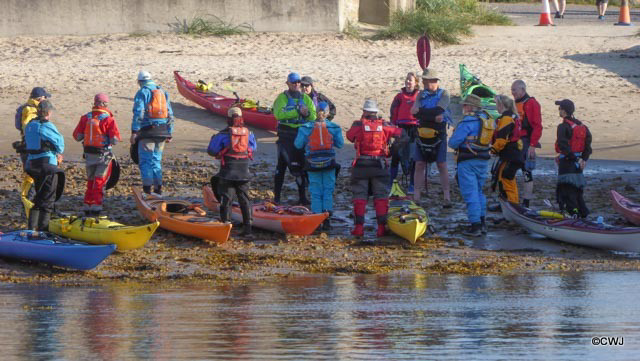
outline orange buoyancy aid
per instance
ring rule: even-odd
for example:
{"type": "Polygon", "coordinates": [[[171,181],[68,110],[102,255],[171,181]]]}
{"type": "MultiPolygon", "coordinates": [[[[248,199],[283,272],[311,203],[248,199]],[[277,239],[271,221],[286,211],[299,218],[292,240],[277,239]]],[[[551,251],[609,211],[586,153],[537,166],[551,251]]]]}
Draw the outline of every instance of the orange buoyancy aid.
{"type": "Polygon", "coordinates": [[[86,114],[87,121],[85,125],[83,144],[85,148],[92,148],[103,149],[109,146],[110,143],[108,134],[105,133],[103,123],[110,115],[108,112],[100,110],[95,110],[86,114]],[[98,112],[100,113],[94,116],[94,112],[98,112]]]}
{"type": "Polygon", "coordinates": [[[168,108],[166,99],[164,91],[159,87],[151,91],[152,96],[147,108],[149,118],[156,119],[163,119],[168,117],[168,108]]]}
{"type": "Polygon", "coordinates": [[[362,124],[362,135],[361,139],[356,141],[357,156],[363,155],[368,156],[382,156],[387,157],[389,154],[388,140],[384,131],[384,121],[380,118],[371,120],[371,119],[362,118],[361,120],[362,124]]]}
{"type": "Polygon", "coordinates": [[[333,145],[333,137],[329,131],[327,127],[326,122],[322,121],[316,121],[314,125],[313,129],[309,137],[309,141],[308,143],[310,152],[318,152],[331,150],[333,145]]]}
{"type": "Polygon", "coordinates": [[[417,98],[420,92],[418,91],[414,91],[413,94],[405,93],[407,92],[403,91],[399,95],[400,99],[400,103],[397,107],[396,112],[396,124],[418,124],[418,119],[411,113],[411,109],[417,98]]]}
{"type": "MultiPolygon", "coordinates": [[[[587,127],[581,123],[579,124],[570,120],[570,119],[565,118],[564,121],[571,126],[572,132],[571,138],[569,141],[570,151],[573,153],[582,153],[584,150],[586,145],[587,131],[587,127]]],[[[556,140],[555,149],[557,153],[562,153],[556,140]]]]}
{"type": "Polygon", "coordinates": [[[218,158],[221,160],[221,164],[224,165],[224,157],[229,157],[237,159],[252,159],[252,151],[249,145],[249,131],[247,127],[233,126],[228,128],[229,132],[230,144],[226,147],[218,154],[218,158]]]}

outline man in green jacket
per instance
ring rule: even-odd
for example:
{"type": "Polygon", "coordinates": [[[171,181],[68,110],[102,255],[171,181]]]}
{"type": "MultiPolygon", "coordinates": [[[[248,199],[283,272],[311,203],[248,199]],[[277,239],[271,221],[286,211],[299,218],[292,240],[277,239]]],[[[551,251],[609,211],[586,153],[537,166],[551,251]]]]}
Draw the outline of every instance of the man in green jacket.
{"type": "Polygon", "coordinates": [[[310,204],[305,194],[308,182],[303,169],[304,163],[304,149],[297,149],[294,145],[294,141],[297,135],[299,127],[307,122],[316,120],[316,110],[312,100],[309,96],[301,91],[300,77],[299,73],[290,73],[287,78],[287,90],[278,95],[272,107],[274,116],[278,121],[277,132],[278,136],[277,145],[277,164],[275,176],[274,195],[275,204],[281,202],[281,192],[284,181],[286,169],[295,177],[299,195],[298,203],[304,205],[310,204]]]}

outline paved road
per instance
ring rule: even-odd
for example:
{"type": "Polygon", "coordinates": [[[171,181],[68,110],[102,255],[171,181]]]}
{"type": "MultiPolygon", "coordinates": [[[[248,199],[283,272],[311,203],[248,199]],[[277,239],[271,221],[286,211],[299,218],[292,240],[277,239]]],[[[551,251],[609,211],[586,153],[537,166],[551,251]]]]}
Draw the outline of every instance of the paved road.
{"type": "MultiPolygon", "coordinates": [[[[576,5],[568,4],[565,13],[565,19],[557,19],[553,18],[555,12],[552,4],[550,7],[552,20],[556,26],[584,25],[589,23],[611,25],[618,21],[619,13],[619,8],[615,6],[609,6],[606,13],[604,20],[598,20],[597,13],[594,0],[594,5],[576,5]]],[[[501,11],[511,18],[517,25],[537,25],[542,7],[541,3],[531,4],[494,3],[490,3],[486,5],[495,8],[501,11]]],[[[631,21],[634,26],[640,25],[640,9],[636,7],[631,9],[631,21]]]]}

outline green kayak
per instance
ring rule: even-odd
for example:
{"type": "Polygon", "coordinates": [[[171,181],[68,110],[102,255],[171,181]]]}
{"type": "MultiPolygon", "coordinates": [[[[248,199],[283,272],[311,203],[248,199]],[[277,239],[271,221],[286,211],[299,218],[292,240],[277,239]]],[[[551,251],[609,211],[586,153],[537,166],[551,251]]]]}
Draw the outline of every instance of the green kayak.
{"type": "Polygon", "coordinates": [[[469,94],[474,94],[478,96],[482,99],[483,109],[486,110],[495,120],[500,115],[497,110],[494,98],[497,93],[491,88],[483,83],[480,79],[470,72],[469,72],[464,64],[460,64],[460,87],[462,100],[469,94]]]}

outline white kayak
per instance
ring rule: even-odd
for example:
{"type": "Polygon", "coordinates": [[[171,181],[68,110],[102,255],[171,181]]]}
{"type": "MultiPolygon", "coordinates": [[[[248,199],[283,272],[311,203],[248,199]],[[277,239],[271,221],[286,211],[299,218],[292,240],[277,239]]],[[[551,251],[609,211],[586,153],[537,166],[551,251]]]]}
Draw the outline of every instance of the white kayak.
{"type": "Polygon", "coordinates": [[[632,252],[640,252],[640,227],[620,227],[581,219],[565,218],[556,213],[541,211],[534,211],[516,204],[512,204],[501,198],[500,202],[503,214],[506,219],[519,225],[534,233],[540,234],[552,239],[578,245],[609,250],[632,252]]]}

